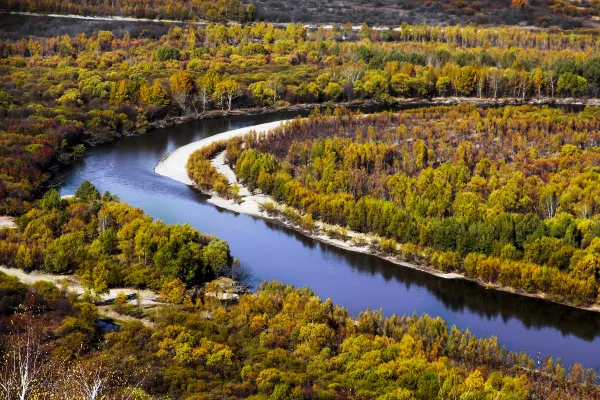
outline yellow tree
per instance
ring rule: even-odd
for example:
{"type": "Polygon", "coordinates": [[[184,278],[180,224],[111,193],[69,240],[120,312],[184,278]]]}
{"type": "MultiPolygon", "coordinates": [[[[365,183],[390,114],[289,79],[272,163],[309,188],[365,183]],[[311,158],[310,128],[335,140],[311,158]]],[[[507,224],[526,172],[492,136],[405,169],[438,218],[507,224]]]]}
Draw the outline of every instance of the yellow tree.
{"type": "Polygon", "coordinates": [[[192,79],[188,73],[184,71],[177,71],[169,80],[169,84],[170,86],[172,99],[181,107],[184,112],[186,111],[188,100],[193,90],[193,83],[192,79]]]}
{"type": "Polygon", "coordinates": [[[541,92],[543,87],[544,87],[545,79],[543,71],[541,68],[536,68],[533,72],[533,83],[538,96],[541,96],[541,92]]]}
{"type": "Polygon", "coordinates": [[[230,80],[225,80],[218,83],[215,88],[214,97],[223,103],[224,102],[227,104],[228,110],[231,110],[233,100],[241,96],[241,90],[240,86],[236,81],[229,79],[230,80]]]}
{"type": "Polygon", "coordinates": [[[128,88],[127,89],[127,84],[125,80],[121,80],[113,84],[111,92],[111,101],[116,104],[124,104],[129,103],[130,99],[128,88]]]}

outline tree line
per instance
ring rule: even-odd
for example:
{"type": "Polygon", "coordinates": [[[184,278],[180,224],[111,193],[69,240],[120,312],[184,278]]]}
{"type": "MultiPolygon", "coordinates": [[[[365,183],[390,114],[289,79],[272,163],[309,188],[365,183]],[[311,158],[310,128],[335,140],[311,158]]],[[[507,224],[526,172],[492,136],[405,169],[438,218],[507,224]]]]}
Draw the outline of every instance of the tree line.
{"type": "Polygon", "coordinates": [[[594,97],[600,90],[600,59],[597,55],[597,35],[593,32],[537,32],[514,28],[499,28],[495,36],[486,27],[446,27],[442,30],[421,26],[403,26],[397,38],[370,37],[375,31],[367,27],[357,33],[351,30],[309,31],[301,25],[290,24],[285,29],[262,23],[243,26],[173,27],[164,37],[152,38],[143,35],[116,37],[109,31],[100,31],[94,34],[0,42],[0,68],[5,78],[0,83],[0,213],[18,214],[27,210],[32,199],[41,194],[52,164],[69,162],[83,154],[86,144],[100,143],[125,135],[145,132],[156,121],[177,117],[200,118],[207,114],[236,108],[281,107],[302,103],[373,101],[392,104],[401,98],[463,97],[510,98],[594,97]]]}
{"type": "Polygon", "coordinates": [[[39,0],[29,1],[15,0],[3,2],[3,8],[9,11],[22,11],[36,13],[48,13],[91,16],[107,16],[111,17],[118,16],[148,19],[166,19],[182,21],[196,21],[201,20],[225,23],[229,21],[238,21],[242,22],[254,19],[254,8],[252,4],[245,5],[239,0],[216,0],[212,1],[202,0],[173,0],[167,1],[145,0],[120,0],[108,2],[99,0],[85,1],[80,0],[64,2],[52,0],[39,0]]]}

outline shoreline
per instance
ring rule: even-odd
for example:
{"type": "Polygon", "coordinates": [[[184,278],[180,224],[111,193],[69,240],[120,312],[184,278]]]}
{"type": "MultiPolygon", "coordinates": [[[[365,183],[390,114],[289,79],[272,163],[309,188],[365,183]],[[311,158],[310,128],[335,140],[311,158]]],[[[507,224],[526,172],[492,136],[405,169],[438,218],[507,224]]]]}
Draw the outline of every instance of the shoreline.
{"type": "Polygon", "coordinates": [[[600,106],[600,98],[550,98],[546,97],[523,99],[509,97],[503,98],[485,98],[452,96],[453,97],[434,97],[430,99],[414,98],[393,98],[392,102],[386,103],[371,99],[357,99],[333,103],[302,103],[279,107],[262,107],[240,108],[229,110],[222,110],[214,109],[198,115],[190,114],[178,116],[171,116],[148,123],[148,130],[165,128],[194,121],[232,116],[258,115],[269,114],[280,112],[309,111],[317,108],[322,109],[340,107],[427,107],[463,104],[471,104],[482,107],[531,105],[536,106],[584,107],[589,106],[600,106]]]}
{"type": "MultiPolygon", "coordinates": [[[[327,236],[324,232],[326,228],[342,228],[336,226],[325,224],[320,221],[315,221],[315,225],[323,232],[319,233],[311,233],[294,224],[289,222],[281,215],[273,216],[261,210],[261,204],[268,201],[278,204],[270,196],[250,193],[246,187],[239,184],[242,201],[238,204],[232,200],[222,198],[212,193],[202,192],[210,196],[207,201],[215,206],[234,212],[267,220],[296,231],[314,240],[349,251],[371,255],[400,266],[420,271],[444,279],[462,279],[473,282],[484,289],[491,289],[542,300],[574,308],[592,312],[600,312],[600,305],[586,306],[579,306],[551,299],[545,294],[523,292],[510,287],[485,282],[456,273],[444,273],[433,268],[400,260],[392,256],[387,256],[371,249],[368,245],[358,246],[345,241],[327,236]]],[[[191,153],[214,142],[227,139],[236,136],[242,136],[251,131],[264,132],[290,120],[282,120],[224,132],[183,146],[167,154],[160,159],[153,172],[193,187],[199,190],[187,175],[186,163],[191,153]]],[[[221,173],[229,179],[236,176],[229,166],[224,163],[224,150],[211,160],[211,164],[221,173]]],[[[359,237],[369,240],[371,236],[347,230],[348,238],[359,237]]],[[[237,183],[236,179],[229,183],[237,183]]]]}

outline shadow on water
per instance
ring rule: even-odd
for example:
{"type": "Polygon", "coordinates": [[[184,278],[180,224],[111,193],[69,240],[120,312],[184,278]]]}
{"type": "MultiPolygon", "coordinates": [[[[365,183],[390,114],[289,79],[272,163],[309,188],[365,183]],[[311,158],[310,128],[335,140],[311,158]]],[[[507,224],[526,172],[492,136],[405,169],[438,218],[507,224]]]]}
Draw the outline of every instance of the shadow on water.
{"type": "MultiPolygon", "coordinates": [[[[573,335],[586,341],[591,341],[600,336],[600,313],[583,310],[565,306],[540,299],[532,298],[486,288],[468,280],[439,278],[422,271],[400,266],[369,254],[348,251],[311,238],[295,230],[274,222],[251,216],[247,217],[257,221],[261,221],[268,229],[279,232],[302,244],[306,249],[318,249],[321,254],[337,263],[349,266],[356,271],[373,276],[379,275],[387,282],[393,281],[407,289],[416,286],[425,289],[443,304],[445,308],[454,312],[467,312],[489,320],[499,317],[505,322],[511,319],[519,319],[527,329],[551,328],[558,330],[563,335],[573,335]]],[[[239,213],[215,206],[217,212],[239,216],[239,213]]],[[[197,193],[199,200],[207,204],[207,196],[197,193]]]]}

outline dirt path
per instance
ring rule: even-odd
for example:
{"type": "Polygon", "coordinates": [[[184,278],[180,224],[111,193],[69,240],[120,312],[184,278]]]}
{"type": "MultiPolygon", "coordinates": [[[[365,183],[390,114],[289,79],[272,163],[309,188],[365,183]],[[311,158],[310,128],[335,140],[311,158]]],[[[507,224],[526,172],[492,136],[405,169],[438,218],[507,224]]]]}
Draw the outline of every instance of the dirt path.
{"type": "MultiPolygon", "coordinates": [[[[28,284],[32,284],[38,281],[50,281],[60,287],[65,280],[68,285],[68,290],[79,295],[83,294],[85,290],[84,286],[80,283],[79,279],[73,275],[62,275],[42,273],[38,272],[28,273],[20,269],[12,268],[7,268],[0,265],[0,272],[16,277],[21,281],[28,284]]],[[[158,300],[156,293],[150,290],[138,290],[131,288],[112,288],[109,292],[99,296],[98,302],[104,303],[113,301],[119,293],[123,293],[128,296],[138,294],[140,297],[140,305],[147,307],[150,306],[156,306],[164,304],[158,300]]]]}
{"type": "Polygon", "coordinates": [[[126,315],[119,314],[108,306],[99,306],[98,309],[99,314],[104,317],[109,318],[113,320],[118,321],[128,322],[137,321],[141,322],[145,326],[151,328],[155,328],[155,323],[146,318],[138,318],[126,315]]]}

